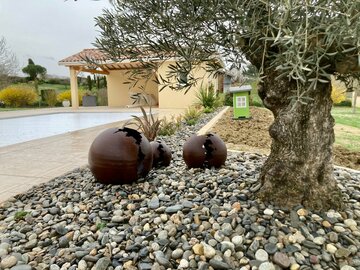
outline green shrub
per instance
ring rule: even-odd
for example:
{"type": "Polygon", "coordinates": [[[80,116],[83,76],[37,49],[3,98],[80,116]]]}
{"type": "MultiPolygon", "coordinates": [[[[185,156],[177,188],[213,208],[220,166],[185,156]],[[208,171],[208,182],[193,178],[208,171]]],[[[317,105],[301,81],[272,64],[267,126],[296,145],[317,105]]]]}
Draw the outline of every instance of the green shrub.
{"type": "Polygon", "coordinates": [[[96,94],[97,96],[97,101],[99,106],[107,106],[108,104],[108,99],[107,90],[106,88],[102,88],[98,90],[96,94]]]}
{"type": "Polygon", "coordinates": [[[204,113],[210,113],[214,112],[214,108],[205,107],[203,110],[204,113]]]}
{"type": "Polygon", "coordinates": [[[42,99],[49,107],[54,107],[57,103],[58,102],[57,99],[56,91],[53,89],[44,89],[40,91],[42,92],[41,93],[42,99]]]}
{"type": "Polygon", "coordinates": [[[36,93],[33,88],[24,86],[23,85],[19,86],[14,85],[6,88],[0,91],[0,100],[5,103],[6,106],[13,107],[22,107],[34,104],[38,99],[38,97],[36,93]]]}
{"type": "Polygon", "coordinates": [[[168,121],[165,117],[162,121],[160,125],[160,129],[159,130],[158,135],[163,136],[170,136],[174,134],[181,126],[182,117],[180,116],[179,116],[175,118],[175,116],[172,116],[170,121],[168,121]]]}
{"type": "Polygon", "coordinates": [[[187,121],[186,119],[186,123],[188,126],[192,126],[196,124],[197,120],[195,119],[188,119],[187,121]]]}
{"type": "Polygon", "coordinates": [[[192,126],[190,125],[195,125],[196,123],[200,118],[202,114],[202,111],[193,106],[188,108],[184,115],[184,119],[186,124],[192,126]]]}
{"type": "Polygon", "coordinates": [[[198,99],[198,103],[204,107],[204,108],[208,108],[212,109],[217,107],[219,102],[218,99],[219,99],[214,89],[214,85],[212,84],[211,84],[207,87],[209,88],[205,88],[201,87],[199,91],[196,94],[196,98],[198,99]]]}
{"type": "Polygon", "coordinates": [[[351,100],[347,99],[345,100],[344,100],[336,104],[333,105],[337,106],[346,107],[351,107],[352,105],[352,104],[351,100]]]}
{"type": "Polygon", "coordinates": [[[222,103],[226,106],[231,106],[232,108],[233,104],[233,94],[231,93],[228,93],[224,94],[224,103],[222,103]]]}

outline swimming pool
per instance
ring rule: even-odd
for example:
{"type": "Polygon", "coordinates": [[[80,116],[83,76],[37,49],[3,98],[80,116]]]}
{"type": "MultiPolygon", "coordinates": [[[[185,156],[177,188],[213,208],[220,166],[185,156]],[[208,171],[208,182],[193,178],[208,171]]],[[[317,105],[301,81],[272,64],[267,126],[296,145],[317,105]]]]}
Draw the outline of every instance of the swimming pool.
{"type": "Polygon", "coordinates": [[[120,121],[131,119],[131,115],[142,115],[139,113],[120,113],[104,112],[94,113],[80,112],[78,113],[59,113],[12,118],[0,119],[0,147],[42,138],[74,131],[120,121]]]}

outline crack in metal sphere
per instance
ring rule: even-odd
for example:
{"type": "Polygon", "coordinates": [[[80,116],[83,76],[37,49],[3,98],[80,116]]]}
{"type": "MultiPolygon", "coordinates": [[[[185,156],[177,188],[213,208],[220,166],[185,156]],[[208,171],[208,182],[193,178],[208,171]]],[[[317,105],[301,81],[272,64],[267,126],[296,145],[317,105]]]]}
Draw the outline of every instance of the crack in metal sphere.
{"type": "Polygon", "coordinates": [[[164,166],[165,167],[169,166],[172,158],[172,154],[170,149],[163,141],[159,140],[155,141],[150,142],[150,143],[152,147],[153,155],[153,167],[160,167],[164,166]]]}
{"type": "Polygon", "coordinates": [[[104,184],[130,184],[138,179],[147,175],[152,168],[153,156],[151,145],[144,135],[134,129],[128,128],[109,128],[98,135],[93,142],[90,148],[88,159],[90,169],[97,181],[104,184]]]}
{"type": "Polygon", "coordinates": [[[194,135],[187,139],[183,147],[183,158],[186,164],[190,168],[209,168],[213,167],[217,168],[225,164],[227,156],[227,149],[225,144],[219,136],[212,133],[204,135],[194,135]]]}

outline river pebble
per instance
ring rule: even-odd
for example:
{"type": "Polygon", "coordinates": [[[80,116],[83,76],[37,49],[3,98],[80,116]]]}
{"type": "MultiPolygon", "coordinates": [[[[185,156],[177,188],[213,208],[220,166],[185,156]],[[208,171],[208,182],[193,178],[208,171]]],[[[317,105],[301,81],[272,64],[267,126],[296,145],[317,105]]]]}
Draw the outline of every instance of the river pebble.
{"type": "Polygon", "coordinates": [[[336,269],[347,270],[360,269],[360,209],[359,194],[360,172],[335,167],[334,174],[342,191],[346,206],[340,211],[331,210],[324,212],[313,211],[300,205],[291,209],[282,209],[274,205],[261,203],[254,193],[261,188],[258,178],[267,156],[242,152],[228,152],[226,164],[218,169],[188,169],[182,158],[182,146],[187,138],[198,130],[212,118],[214,114],[204,116],[195,126],[184,126],[172,137],[160,137],[172,150],[173,159],[169,167],[152,170],[147,177],[131,185],[115,186],[98,184],[88,168],[80,168],[33,188],[27,192],[0,204],[0,268],[18,270],[44,269],[59,270],[106,270],[134,269],[145,270],[186,269],[258,269],[262,270],[299,269],[336,269]],[[24,218],[15,219],[15,214],[21,211],[28,213],[24,218]]]}

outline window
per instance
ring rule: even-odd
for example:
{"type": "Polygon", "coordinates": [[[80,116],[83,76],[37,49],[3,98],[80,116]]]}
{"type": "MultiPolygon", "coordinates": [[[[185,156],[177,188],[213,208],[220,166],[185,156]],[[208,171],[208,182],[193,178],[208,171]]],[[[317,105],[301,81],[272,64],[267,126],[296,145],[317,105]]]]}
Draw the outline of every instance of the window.
{"type": "Polygon", "coordinates": [[[246,108],[247,106],[246,96],[237,96],[236,99],[236,108],[246,108]]]}

